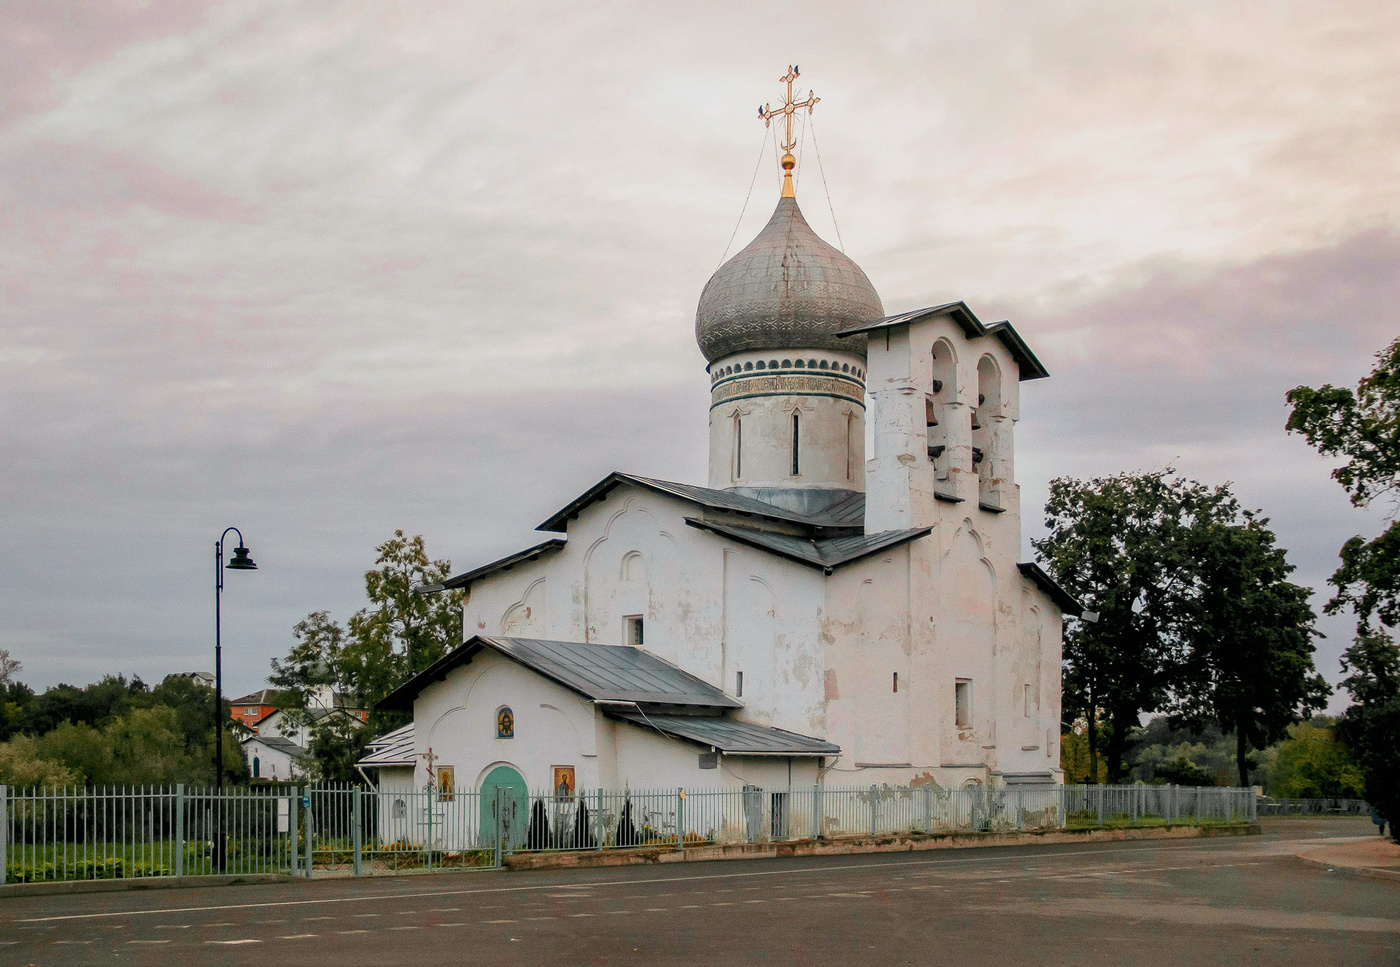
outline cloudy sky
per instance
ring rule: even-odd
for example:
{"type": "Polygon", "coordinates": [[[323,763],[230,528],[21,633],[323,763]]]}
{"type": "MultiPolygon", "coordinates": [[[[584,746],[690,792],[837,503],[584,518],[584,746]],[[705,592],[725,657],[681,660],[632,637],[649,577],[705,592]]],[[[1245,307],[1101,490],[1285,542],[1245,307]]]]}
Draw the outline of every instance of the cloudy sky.
{"type": "MultiPolygon", "coordinates": [[[[1300,383],[1355,383],[1400,325],[1400,7],[1393,3],[589,3],[259,0],[10,0],[0,16],[0,645],[23,661],[29,685],[212,667],[212,543],[228,523],[241,527],[262,570],[228,577],[224,624],[229,692],[256,688],[307,611],[353,612],[375,545],[401,527],[464,569],[534,541],[533,525],[612,468],[703,482],[708,384],[693,336],[693,306],[743,213],[736,247],[761,228],[777,194],[777,167],[754,107],[779,98],[778,76],[794,61],[822,100],[804,143],[799,196],[814,227],[863,265],[891,312],[963,298],[987,321],[1010,317],[1053,374],[1024,388],[1017,463],[1029,537],[1037,533],[1049,478],[1172,466],[1207,482],[1233,481],[1244,502],[1265,509],[1320,606],[1341,542],[1380,531],[1387,508],[1352,509],[1321,458],[1283,431],[1285,390],[1300,383]]],[[[1354,623],[1327,618],[1318,663],[1332,681],[1354,623]]]]}

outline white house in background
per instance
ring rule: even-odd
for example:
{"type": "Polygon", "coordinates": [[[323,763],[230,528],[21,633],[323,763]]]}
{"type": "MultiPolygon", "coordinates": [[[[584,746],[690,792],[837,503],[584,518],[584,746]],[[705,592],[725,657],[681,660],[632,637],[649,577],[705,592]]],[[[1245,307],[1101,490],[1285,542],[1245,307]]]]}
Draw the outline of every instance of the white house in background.
{"type": "Polygon", "coordinates": [[[794,197],[789,154],[783,195],[763,232],[715,273],[700,296],[695,329],[711,383],[708,486],[612,473],[539,525],[547,540],[443,583],[465,591],[463,645],[383,700],[384,708],[412,710],[412,733],[398,732],[393,752],[361,762],[384,781],[420,787],[431,781],[472,789],[707,786],[801,788],[817,783],[1058,783],[1062,617],[1081,608],[1034,564],[1019,563],[1021,513],[1013,450],[1021,382],[1048,374],[1009,322],[985,324],[962,302],[887,316],[865,273],[808,227],[794,197]]]}
{"type": "Polygon", "coordinates": [[[308,774],[307,769],[309,754],[304,747],[289,739],[279,735],[255,734],[243,740],[242,747],[249,766],[250,774],[253,779],[275,782],[305,778],[308,774]]]}

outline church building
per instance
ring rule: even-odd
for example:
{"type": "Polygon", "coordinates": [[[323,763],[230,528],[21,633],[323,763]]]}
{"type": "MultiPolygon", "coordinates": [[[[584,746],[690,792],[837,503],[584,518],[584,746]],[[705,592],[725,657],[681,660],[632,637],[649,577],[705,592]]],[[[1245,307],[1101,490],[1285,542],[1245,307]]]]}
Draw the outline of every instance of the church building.
{"type": "Polygon", "coordinates": [[[890,315],[861,267],[810,229],[793,191],[792,114],[816,103],[792,100],[790,71],[786,104],[759,116],[787,125],[781,198],[759,236],[715,272],[700,294],[694,327],[710,381],[708,480],[702,486],[613,472],[539,524],[544,540],[501,560],[455,575],[440,587],[464,590],[463,645],[384,699],[383,707],[412,711],[413,724],[376,744],[361,765],[389,786],[449,785],[464,789],[722,788],[810,789],[813,785],[1058,783],[1062,620],[1082,609],[1034,563],[1019,562],[1021,513],[1013,447],[1022,383],[1049,375],[1009,322],[984,323],[961,301],[890,315]]]}

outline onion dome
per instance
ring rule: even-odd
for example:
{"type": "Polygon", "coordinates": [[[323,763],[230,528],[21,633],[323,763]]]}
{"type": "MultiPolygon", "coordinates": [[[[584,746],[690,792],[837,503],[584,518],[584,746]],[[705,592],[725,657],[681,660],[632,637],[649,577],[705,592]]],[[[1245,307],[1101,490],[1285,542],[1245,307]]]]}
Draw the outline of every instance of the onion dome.
{"type": "Polygon", "coordinates": [[[715,272],[701,294],[696,317],[696,337],[703,354],[711,362],[739,351],[775,349],[827,349],[865,355],[866,335],[838,339],[835,334],[852,327],[869,324],[885,316],[881,300],[864,272],[854,261],[819,238],[806,222],[788,188],[766,226],[752,242],[715,272]]]}

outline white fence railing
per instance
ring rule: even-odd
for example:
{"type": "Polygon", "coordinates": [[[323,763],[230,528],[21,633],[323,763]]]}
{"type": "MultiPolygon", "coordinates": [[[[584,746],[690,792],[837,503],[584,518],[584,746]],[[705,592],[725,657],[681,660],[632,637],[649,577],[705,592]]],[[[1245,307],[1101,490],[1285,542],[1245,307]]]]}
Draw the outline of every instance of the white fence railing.
{"type": "Polygon", "coordinates": [[[498,866],[508,853],[643,847],[673,848],[840,838],[1048,828],[1246,822],[1257,818],[1258,806],[1253,789],[1162,786],[1010,786],[1004,788],[870,785],[787,788],[581,790],[570,796],[512,790],[363,789],[355,787],[291,786],[217,790],[174,787],[15,790],[0,786],[0,882],[267,872],[309,876],[314,872],[369,873],[498,866]]]}

